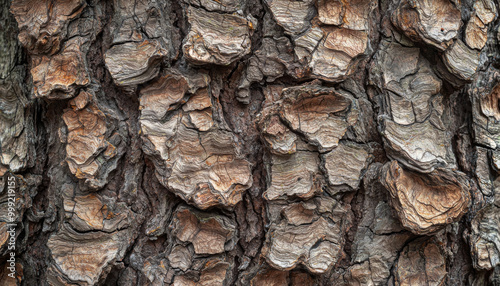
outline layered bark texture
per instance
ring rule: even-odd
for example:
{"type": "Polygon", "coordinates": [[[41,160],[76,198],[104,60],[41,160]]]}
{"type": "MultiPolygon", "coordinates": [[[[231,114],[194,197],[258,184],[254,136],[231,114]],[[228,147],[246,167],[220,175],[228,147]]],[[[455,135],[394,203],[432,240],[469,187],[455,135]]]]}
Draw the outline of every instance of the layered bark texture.
{"type": "Polygon", "coordinates": [[[400,285],[473,286],[500,285],[500,2],[496,0],[127,0],[0,0],[0,285],[98,286],[171,286],[400,285]],[[7,179],[12,173],[16,179],[15,209],[10,204],[7,179]],[[15,277],[9,276],[10,239],[15,237],[15,277]]]}

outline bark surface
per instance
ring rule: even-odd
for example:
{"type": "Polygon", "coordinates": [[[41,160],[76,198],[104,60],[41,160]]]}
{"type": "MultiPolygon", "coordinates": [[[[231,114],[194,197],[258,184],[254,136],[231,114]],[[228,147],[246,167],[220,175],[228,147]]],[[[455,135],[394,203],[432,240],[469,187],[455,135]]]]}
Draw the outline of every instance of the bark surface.
{"type": "Polygon", "coordinates": [[[106,286],[353,285],[500,285],[500,2],[493,0],[181,0],[0,0],[0,271],[0,285],[106,286]],[[15,238],[16,276],[9,277],[10,238],[15,238]],[[8,180],[12,173],[16,179],[15,209],[10,211],[8,180]]]}

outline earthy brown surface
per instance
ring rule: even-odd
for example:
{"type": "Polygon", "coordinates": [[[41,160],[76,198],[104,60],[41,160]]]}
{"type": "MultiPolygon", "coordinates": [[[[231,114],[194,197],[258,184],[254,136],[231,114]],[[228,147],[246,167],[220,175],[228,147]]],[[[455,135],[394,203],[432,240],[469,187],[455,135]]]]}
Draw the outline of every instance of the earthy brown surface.
{"type": "Polygon", "coordinates": [[[500,284],[500,2],[491,0],[111,0],[0,0],[0,285],[210,286],[397,285],[483,286],[500,284]],[[9,277],[10,233],[16,238],[15,278],[9,277]],[[8,175],[16,177],[15,209],[9,196],[8,175]]]}
{"type": "Polygon", "coordinates": [[[428,174],[420,174],[413,172],[404,170],[395,160],[383,166],[381,182],[389,192],[391,197],[391,203],[395,209],[403,226],[416,234],[427,234],[435,232],[444,226],[458,220],[464,214],[468,211],[470,203],[469,186],[467,180],[463,174],[457,171],[451,172],[445,169],[437,169],[428,174]]]}

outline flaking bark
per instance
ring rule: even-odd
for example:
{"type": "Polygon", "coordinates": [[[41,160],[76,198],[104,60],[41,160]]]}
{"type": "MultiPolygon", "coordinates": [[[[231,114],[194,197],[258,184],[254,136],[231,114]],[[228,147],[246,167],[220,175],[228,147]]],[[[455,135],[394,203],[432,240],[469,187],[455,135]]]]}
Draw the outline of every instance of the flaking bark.
{"type": "Polygon", "coordinates": [[[345,0],[142,0],[87,1],[79,0],[0,0],[0,190],[0,285],[173,285],[178,286],[213,285],[500,285],[500,40],[499,3],[495,0],[345,0]],[[16,222],[16,278],[8,277],[8,222],[16,222]],[[16,177],[16,210],[12,221],[8,216],[9,200],[6,179],[12,172],[16,177]]]}

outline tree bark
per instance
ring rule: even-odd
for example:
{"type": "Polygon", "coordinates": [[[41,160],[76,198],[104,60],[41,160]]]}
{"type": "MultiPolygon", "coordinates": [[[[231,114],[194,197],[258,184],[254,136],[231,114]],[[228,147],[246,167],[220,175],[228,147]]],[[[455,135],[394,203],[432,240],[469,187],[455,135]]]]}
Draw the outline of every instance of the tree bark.
{"type": "Polygon", "coordinates": [[[175,0],[106,0],[0,0],[0,176],[0,285],[431,285],[500,285],[500,41],[499,3],[493,0],[380,0],[175,0]]]}

